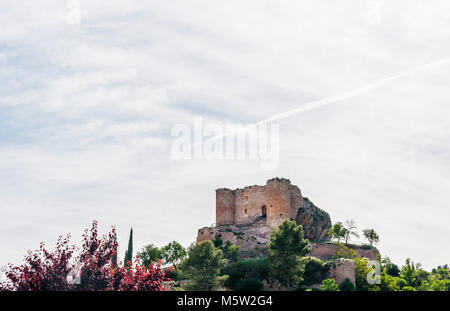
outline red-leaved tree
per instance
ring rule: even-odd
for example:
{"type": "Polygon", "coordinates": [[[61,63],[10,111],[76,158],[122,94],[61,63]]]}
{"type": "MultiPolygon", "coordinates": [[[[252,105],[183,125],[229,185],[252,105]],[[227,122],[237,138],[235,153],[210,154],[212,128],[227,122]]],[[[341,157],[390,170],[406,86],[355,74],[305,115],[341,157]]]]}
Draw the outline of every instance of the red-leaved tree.
{"type": "Polygon", "coordinates": [[[118,246],[115,237],[116,232],[114,226],[108,234],[101,237],[98,236],[98,223],[94,221],[90,230],[86,229],[83,235],[83,243],[79,254],[75,257],[75,245],[69,245],[70,235],[64,237],[60,236],[55,249],[51,252],[46,249],[43,242],[38,250],[28,252],[24,259],[24,264],[17,266],[10,264],[3,269],[8,281],[0,283],[0,290],[19,291],[59,291],[76,290],[99,291],[158,291],[165,290],[163,282],[171,280],[166,276],[170,271],[163,271],[160,263],[153,263],[145,268],[137,259],[135,265],[131,265],[126,268],[115,266],[113,259],[118,246]]]}

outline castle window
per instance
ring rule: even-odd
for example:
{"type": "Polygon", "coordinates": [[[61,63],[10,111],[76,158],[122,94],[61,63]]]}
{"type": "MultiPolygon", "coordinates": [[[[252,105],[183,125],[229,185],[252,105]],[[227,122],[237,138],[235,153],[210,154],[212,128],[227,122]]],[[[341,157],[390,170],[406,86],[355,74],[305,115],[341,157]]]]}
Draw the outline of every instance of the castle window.
{"type": "Polygon", "coordinates": [[[247,214],[247,209],[244,210],[245,214],[247,214]]]}
{"type": "Polygon", "coordinates": [[[261,213],[262,217],[266,217],[267,215],[267,209],[265,205],[264,204],[261,208],[261,213]]]}
{"type": "Polygon", "coordinates": [[[244,196],[244,200],[247,201],[248,201],[248,196],[244,196]]]}

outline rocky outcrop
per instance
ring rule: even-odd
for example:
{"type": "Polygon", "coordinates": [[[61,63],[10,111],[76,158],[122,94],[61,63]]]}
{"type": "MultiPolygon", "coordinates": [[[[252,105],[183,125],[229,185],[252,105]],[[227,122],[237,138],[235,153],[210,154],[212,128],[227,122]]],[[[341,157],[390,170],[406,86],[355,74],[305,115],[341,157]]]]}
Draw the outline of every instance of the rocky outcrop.
{"type": "MultiPolygon", "coordinates": [[[[325,260],[335,256],[338,249],[338,245],[328,242],[322,243],[310,243],[311,251],[310,255],[325,260]]],[[[364,245],[348,245],[347,247],[354,250],[358,256],[367,258],[370,260],[376,260],[378,255],[380,254],[377,248],[364,245]]]]}
{"type": "Polygon", "coordinates": [[[328,232],[332,225],[330,217],[328,213],[322,210],[313,204],[308,198],[304,197],[301,205],[297,212],[296,218],[295,219],[296,223],[302,225],[303,227],[305,237],[309,239],[314,241],[318,241],[326,239],[328,235],[328,232]]]}
{"type": "Polygon", "coordinates": [[[206,227],[199,229],[197,237],[197,244],[206,240],[214,240],[216,235],[220,235],[224,243],[228,241],[232,244],[240,247],[240,252],[244,252],[253,250],[265,248],[269,241],[268,239],[271,228],[266,225],[226,225],[214,227],[206,227]]]}

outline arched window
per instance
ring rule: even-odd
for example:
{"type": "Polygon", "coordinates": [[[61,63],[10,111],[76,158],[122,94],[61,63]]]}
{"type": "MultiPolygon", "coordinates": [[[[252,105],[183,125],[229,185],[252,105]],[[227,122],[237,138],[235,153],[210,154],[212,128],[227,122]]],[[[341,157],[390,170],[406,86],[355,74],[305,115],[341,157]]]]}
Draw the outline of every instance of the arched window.
{"type": "Polygon", "coordinates": [[[262,217],[266,217],[267,215],[267,210],[266,205],[263,205],[261,208],[261,213],[262,217]]]}

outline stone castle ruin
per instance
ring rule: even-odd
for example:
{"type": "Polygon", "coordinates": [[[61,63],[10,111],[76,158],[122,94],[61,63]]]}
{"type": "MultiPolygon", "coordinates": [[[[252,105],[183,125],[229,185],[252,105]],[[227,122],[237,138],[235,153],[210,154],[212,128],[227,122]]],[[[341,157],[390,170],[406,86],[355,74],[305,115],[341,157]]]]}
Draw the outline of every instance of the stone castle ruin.
{"type": "Polygon", "coordinates": [[[199,230],[197,242],[214,238],[216,234],[220,234],[224,240],[239,246],[244,250],[268,244],[269,234],[272,228],[276,227],[285,220],[293,220],[302,225],[307,238],[314,241],[326,240],[328,231],[331,226],[331,220],[329,214],[315,206],[309,199],[303,197],[299,188],[286,179],[273,178],[267,181],[265,186],[256,185],[233,190],[222,188],[216,190],[216,225],[212,227],[206,227],[199,230]]]}
{"type": "Polygon", "coordinates": [[[258,185],[232,190],[223,188],[216,190],[216,226],[237,225],[265,225],[271,228],[276,227],[285,220],[296,220],[297,223],[302,225],[305,231],[305,236],[313,240],[321,240],[327,238],[327,233],[331,225],[331,220],[329,214],[318,208],[306,198],[303,198],[299,188],[291,183],[288,179],[277,179],[269,179],[263,187],[258,185]]]}
{"type": "MultiPolygon", "coordinates": [[[[312,250],[310,256],[322,259],[334,258],[337,250],[336,244],[330,243],[328,237],[328,232],[332,225],[329,214],[316,206],[307,198],[302,196],[301,190],[287,179],[274,178],[267,181],[265,185],[250,186],[234,190],[223,188],[216,190],[216,224],[211,227],[205,227],[198,230],[197,243],[207,240],[214,240],[216,236],[220,236],[223,242],[239,246],[240,258],[262,257],[269,242],[270,231],[286,220],[294,220],[298,225],[302,225],[305,237],[309,239],[312,250]]],[[[339,283],[348,277],[354,282],[354,265],[353,261],[340,260],[329,273],[339,283]]],[[[369,249],[357,246],[351,246],[358,255],[374,260],[379,253],[375,247],[369,249]]]]}

